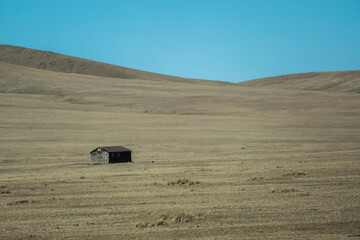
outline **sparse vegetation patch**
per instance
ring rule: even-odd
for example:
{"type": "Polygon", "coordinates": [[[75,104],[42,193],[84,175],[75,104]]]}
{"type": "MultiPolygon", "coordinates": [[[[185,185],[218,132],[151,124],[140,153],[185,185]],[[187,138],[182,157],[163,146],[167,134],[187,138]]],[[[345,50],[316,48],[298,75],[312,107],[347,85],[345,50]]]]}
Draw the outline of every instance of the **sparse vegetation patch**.
{"type": "Polygon", "coordinates": [[[287,189],[275,190],[275,189],[270,192],[272,193],[288,193],[295,192],[295,189],[293,188],[289,188],[291,189],[287,189]]]}
{"type": "Polygon", "coordinates": [[[262,177],[254,177],[249,180],[251,181],[257,181],[264,180],[264,178],[262,177]]]}
{"type": "Polygon", "coordinates": [[[166,226],[172,224],[180,224],[184,223],[191,222],[201,219],[201,215],[199,214],[195,215],[189,214],[182,213],[178,214],[165,214],[158,217],[153,220],[154,221],[148,222],[138,222],[133,225],[137,228],[153,227],[160,226],[166,226]]]}
{"type": "Polygon", "coordinates": [[[286,173],[281,176],[289,177],[294,176],[294,177],[301,176],[305,176],[306,174],[306,172],[293,172],[289,173],[286,173]]]}
{"type": "Polygon", "coordinates": [[[177,180],[170,181],[166,184],[169,185],[180,185],[187,186],[196,185],[200,183],[201,182],[196,181],[192,181],[187,179],[175,179],[177,180]]]}
{"type": "Polygon", "coordinates": [[[35,203],[37,201],[31,200],[18,200],[20,201],[15,201],[7,203],[8,206],[19,205],[31,203],[35,203]]]}

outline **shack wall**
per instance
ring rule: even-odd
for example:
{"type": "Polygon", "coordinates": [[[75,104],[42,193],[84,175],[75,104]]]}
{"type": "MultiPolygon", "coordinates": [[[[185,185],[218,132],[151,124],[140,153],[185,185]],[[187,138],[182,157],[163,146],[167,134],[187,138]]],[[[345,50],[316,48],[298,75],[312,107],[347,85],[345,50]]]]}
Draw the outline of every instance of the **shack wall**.
{"type": "Polygon", "coordinates": [[[91,164],[108,164],[109,162],[109,154],[105,151],[95,151],[91,153],[91,164]]]}
{"type": "Polygon", "coordinates": [[[115,163],[128,162],[132,162],[131,157],[131,152],[117,152],[115,153],[110,153],[109,162],[110,163],[115,163]]]}

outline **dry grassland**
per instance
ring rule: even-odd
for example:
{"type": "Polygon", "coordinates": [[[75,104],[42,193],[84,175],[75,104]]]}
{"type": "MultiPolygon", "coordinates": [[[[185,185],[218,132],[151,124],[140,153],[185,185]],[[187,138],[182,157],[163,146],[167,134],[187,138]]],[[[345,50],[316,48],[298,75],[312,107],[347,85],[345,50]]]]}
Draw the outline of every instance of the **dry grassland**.
{"type": "Polygon", "coordinates": [[[0,63],[0,239],[262,239],[360,239],[360,99],[358,94],[333,92],[287,90],[244,87],[229,83],[152,80],[120,79],[50,72],[0,63]],[[90,165],[90,151],[100,145],[124,145],[133,150],[133,163],[105,165],[90,165]]]}

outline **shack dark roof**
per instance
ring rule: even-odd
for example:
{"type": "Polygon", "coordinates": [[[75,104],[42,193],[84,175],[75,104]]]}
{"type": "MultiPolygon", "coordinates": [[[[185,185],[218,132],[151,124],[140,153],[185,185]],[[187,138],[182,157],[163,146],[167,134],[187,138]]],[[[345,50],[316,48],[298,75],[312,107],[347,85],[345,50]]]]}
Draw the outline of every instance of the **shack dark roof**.
{"type": "Polygon", "coordinates": [[[100,148],[105,151],[109,153],[120,152],[131,152],[131,150],[123,146],[106,146],[102,147],[99,147],[97,148],[92,151],[91,152],[91,153],[95,151],[97,151],[98,148],[100,148]]]}

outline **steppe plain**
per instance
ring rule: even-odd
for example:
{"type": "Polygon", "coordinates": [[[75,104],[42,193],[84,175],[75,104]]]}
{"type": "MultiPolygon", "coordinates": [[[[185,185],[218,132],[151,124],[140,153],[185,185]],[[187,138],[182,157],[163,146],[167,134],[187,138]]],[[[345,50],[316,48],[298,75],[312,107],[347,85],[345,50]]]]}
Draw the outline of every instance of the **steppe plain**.
{"type": "Polygon", "coordinates": [[[56,72],[1,62],[0,69],[0,239],[360,239],[360,93],[349,91],[286,89],[280,87],[252,86],[213,81],[203,81],[152,75],[148,79],[144,73],[137,80],[135,71],[131,78],[107,77],[84,74],[56,72]],[[133,163],[102,165],[90,165],[90,153],[96,146],[123,145],[133,150],[133,163]]]}

